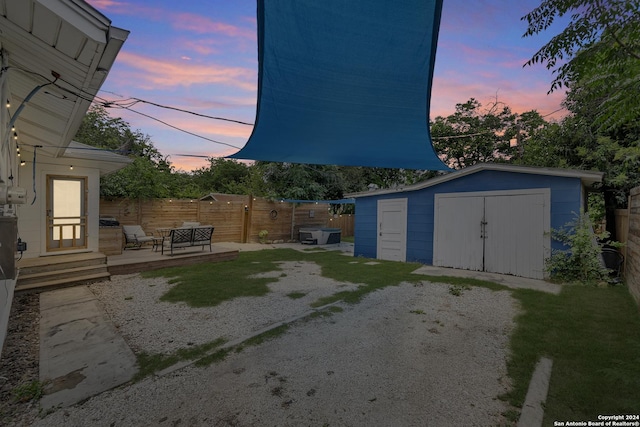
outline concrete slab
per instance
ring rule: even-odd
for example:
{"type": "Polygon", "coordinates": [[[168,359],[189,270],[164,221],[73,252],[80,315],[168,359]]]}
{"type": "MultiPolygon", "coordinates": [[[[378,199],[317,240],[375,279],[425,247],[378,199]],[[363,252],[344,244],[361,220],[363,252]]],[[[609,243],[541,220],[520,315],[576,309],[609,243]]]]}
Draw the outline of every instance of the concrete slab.
{"type": "Polygon", "coordinates": [[[54,292],[46,292],[47,296],[40,301],[40,306],[41,310],[46,310],[53,307],[57,307],[69,304],[79,303],[95,299],[95,296],[90,292],[79,292],[76,287],[70,287],[57,290],[54,292]]]}
{"type": "Polygon", "coordinates": [[[124,340],[117,332],[114,325],[105,315],[103,308],[85,285],[41,293],[40,298],[41,313],[40,328],[40,380],[46,383],[44,396],[41,400],[41,407],[45,409],[61,406],[68,406],[105,391],[129,381],[137,371],[135,356],[124,340]]]}
{"type": "Polygon", "coordinates": [[[476,271],[464,270],[426,265],[419,268],[412,273],[417,274],[439,276],[445,276],[469,278],[494,282],[515,289],[531,289],[558,295],[562,289],[561,285],[555,284],[542,280],[533,279],[509,275],[476,271]]]}

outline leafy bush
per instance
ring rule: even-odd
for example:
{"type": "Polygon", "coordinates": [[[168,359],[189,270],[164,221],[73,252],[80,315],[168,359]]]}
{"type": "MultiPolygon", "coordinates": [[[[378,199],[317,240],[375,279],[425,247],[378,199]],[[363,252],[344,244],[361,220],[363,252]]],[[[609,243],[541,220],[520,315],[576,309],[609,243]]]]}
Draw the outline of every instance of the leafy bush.
{"type": "Polygon", "coordinates": [[[553,250],[550,258],[546,260],[546,270],[556,279],[563,282],[581,282],[587,284],[596,284],[607,279],[610,271],[605,267],[601,261],[602,246],[599,242],[605,241],[609,237],[609,233],[605,231],[598,233],[593,232],[593,223],[588,213],[582,213],[559,230],[552,229],[552,238],[562,243],[570,249],[562,250],[553,250]]]}

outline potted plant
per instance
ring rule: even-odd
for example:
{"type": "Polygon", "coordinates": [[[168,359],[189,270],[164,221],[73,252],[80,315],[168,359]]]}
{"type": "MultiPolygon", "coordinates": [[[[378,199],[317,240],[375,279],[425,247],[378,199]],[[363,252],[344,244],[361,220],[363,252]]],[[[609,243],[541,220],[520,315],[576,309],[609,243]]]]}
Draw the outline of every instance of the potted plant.
{"type": "Polygon", "coordinates": [[[261,230],[258,234],[260,241],[260,243],[265,243],[268,235],[268,231],[265,229],[263,230],[261,230]]]}

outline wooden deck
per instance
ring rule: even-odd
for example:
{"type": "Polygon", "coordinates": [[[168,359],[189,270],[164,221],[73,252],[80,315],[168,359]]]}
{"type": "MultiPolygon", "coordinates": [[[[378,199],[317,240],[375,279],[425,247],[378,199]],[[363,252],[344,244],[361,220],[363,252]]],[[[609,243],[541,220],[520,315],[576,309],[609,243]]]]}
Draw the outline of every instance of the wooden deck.
{"type": "Polygon", "coordinates": [[[121,255],[111,255],[107,257],[107,267],[110,274],[115,275],[129,274],[169,267],[190,265],[209,262],[219,262],[223,261],[234,260],[238,258],[239,251],[218,247],[214,244],[211,252],[207,249],[202,250],[198,247],[174,250],[174,254],[171,256],[166,254],[162,255],[160,251],[154,251],[150,247],[139,249],[125,249],[121,255]]]}
{"type": "Polygon", "coordinates": [[[154,251],[150,246],[135,250],[126,250],[120,255],[113,255],[107,256],[99,252],[91,252],[72,254],[65,254],[23,259],[17,262],[19,272],[16,287],[16,292],[37,292],[64,287],[93,283],[97,281],[108,280],[110,276],[135,273],[169,267],[233,260],[237,259],[239,253],[238,249],[231,249],[213,245],[210,253],[208,249],[202,250],[198,247],[175,250],[173,256],[154,251]]]}

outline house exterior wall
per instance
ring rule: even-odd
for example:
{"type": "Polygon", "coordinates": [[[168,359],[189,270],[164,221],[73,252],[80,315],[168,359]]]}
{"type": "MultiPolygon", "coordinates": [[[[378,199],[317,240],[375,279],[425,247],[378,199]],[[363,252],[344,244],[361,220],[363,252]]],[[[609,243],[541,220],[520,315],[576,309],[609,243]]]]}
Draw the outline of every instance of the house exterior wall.
{"type": "Polygon", "coordinates": [[[27,245],[27,251],[23,253],[23,258],[32,258],[53,254],[46,251],[46,211],[47,175],[78,177],[87,177],[87,207],[88,219],[87,228],[88,236],[86,249],[54,252],[56,254],[93,251],[98,251],[99,239],[99,228],[100,184],[99,169],[74,164],[74,170],[69,170],[69,160],[48,158],[44,157],[36,162],[36,178],[35,195],[33,184],[33,163],[29,161],[19,168],[21,186],[27,189],[27,203],[23,205],[18,205],[18,235],[27,245]]]}
{"type": "MultiPolygon", "coordinates": [[[[8,72],[0,73],[0,99],[2,99],[2,108],[0,108],[0,180],[4,183],[10,183],[11,170],[15,170],[17,162],[14,153],[14,149],[11,143],[9,123],[10,123],[10,118],[7,110],[4,106],[4,102],[8,99],[8,85],[7,76],[8,72]],[[9,147],[4,146],[5,142],[9,147]]],[[[7,331],[9,316],[16,282],[15,278],[9,278],[10,274],[0,274],[0,285],[4,290],[0,295],[0,353],[1,355],[7,331]]],[[[5,216],[16,215],[8,212],[8,205],[0,205],[0,216],[5,216]]],[[[0,66],[5,67],[9,64],[6,56],[3,56],[0,66]]],[[[7,244],[7,242],[0,242],[0,244],[7,244]]],[[[2,49],[2,43],[0,43],[0,49],[2,49]]]]}
{"type": "MultiPolygon", "coordinates": [[[[376,258],[377,201],[381,199],[408,198],[407,228],[407,262],[419,262],[430,265],[433,261],[434,215],[434,195],[438,193],[493,191],[547,188],[551,188],[551,228],[558,229],[574,219],[584,205],[584,198],[580,178],[558,177],[554,176],[500,171],[484,170],[419,190],[380,195],[364,196],[356,199],[355,239],[354,256],[376,258]]],[[[552,249],[559,249],[563,246],[558,242],[552,241],[552,249]]]]}

